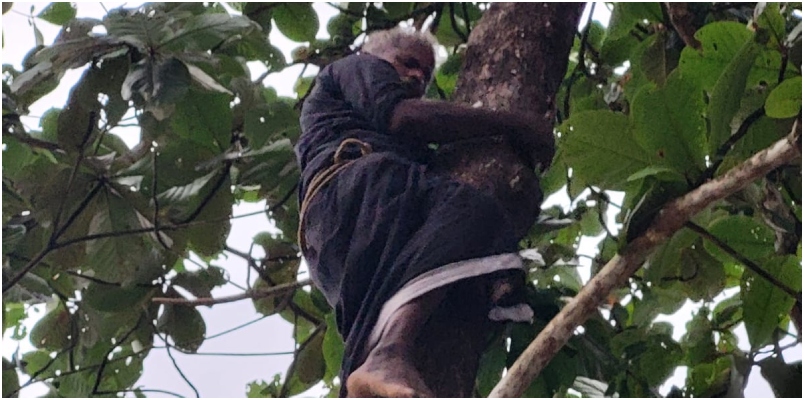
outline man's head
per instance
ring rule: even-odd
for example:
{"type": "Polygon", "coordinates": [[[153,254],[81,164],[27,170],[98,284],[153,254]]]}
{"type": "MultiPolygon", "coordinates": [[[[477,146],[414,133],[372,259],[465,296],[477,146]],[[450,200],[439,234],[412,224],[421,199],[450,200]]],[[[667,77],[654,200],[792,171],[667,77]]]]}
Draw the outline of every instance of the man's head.
{"type": "Polygon", "coordinates": [[[434,67],[434,49],[435,39],[428,33],[417,32],[411,29],[396,28],[389,30],[376,32],[370,35],[362,48],[363,52],[379,57],[389,62],[394,66],[403,82],[409,89],[411,98],[420,97],[424,95],[426,87],[431,80],[434,67]]]}

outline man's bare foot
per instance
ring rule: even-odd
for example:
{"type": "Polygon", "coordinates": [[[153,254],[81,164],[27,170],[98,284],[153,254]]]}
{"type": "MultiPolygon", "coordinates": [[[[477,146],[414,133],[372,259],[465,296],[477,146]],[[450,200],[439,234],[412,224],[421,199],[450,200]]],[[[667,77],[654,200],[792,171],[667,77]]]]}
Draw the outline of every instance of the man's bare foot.
{"type": "Polygon", "coordinates": [[[396,398],[433,397],[433,393],[429,390],[413,364],[407,359],[408,355],[400,355],[399,352],[380,349],[375,349],[369,356],[365,363],[352,373],[347,380],[347,387],[348,397],[368,398],[373,397],[396,398]]]}

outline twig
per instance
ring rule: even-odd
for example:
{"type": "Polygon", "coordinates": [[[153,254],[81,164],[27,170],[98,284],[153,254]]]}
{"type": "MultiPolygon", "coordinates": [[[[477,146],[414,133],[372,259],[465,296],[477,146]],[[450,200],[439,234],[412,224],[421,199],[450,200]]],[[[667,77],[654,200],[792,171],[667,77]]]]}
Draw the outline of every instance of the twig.
{"type": "Polygon", "coordinates": [[[152,200],[154,205],[153,216],[153,233],[159,243],[166,249],[170,250],[170,246],[166,244],[159,229],[160,225],[159,218],[159,203],[157,190],[158,178],[157,158],[158,154],[157,148],[151,147],[152,159],[152,180],[151,184],[152,200]]]}
{"type": "Polygon", "coordinates": [[[461,39],[464,43],[468,41],[468,35],[461,31],[458,27],[456,18],[455,13],[454,3],[450,2],[449,5],[449,12],[450,22],[452,27],[454,31],[461,39]]]}
{"type": "Polygon", "coordinates": [[[246,299],[257,299],[270,297],[292,291],[311,284],[313,282],[309,279],[298,281],[275,286],[265,290],[256,290],[248,291],[240,294],[215,298],[199,298],[192,300],[182,298],[160,297],[156,297],[152,298],[152,302],[160,304],[177,304],[195,307],[198,306],[206,306],[234,302],[246,299]]]}
{"type": "Polygon", "coordinates": [[[124,334],[120,339],[115,341],[110,347],[108,351],[104,354],[103,359],[99,366],[96,376],[95,382],[91,394],[97,394],[100,384],[102,380],[103,373],[109,361],[109,357],[114,350],[117,346],[117,343],[121,345],[126,342],[131,335],[138,329],[143,320],[143,315],[141,314],[138,320],[133,327],[124,334]]]}
{"type": "Polygon", "coordinates": [[[684,226],[685,222],[712,203],[734,193],[778,167],[801,156],[799,142],[801,135],[800,120],[795,123],[790,135],[759,152],[724,175],[704,184],[663,207],[649,227],[642,235],[626,245],[624,249],[604,266],[537,336],[509,369],[507,374],[493,389],[489,397],[519,397],[546,365],[569,339],[577,327],[593,314],[612,290],[620,286],[637,271],[651,252],[684,226]]]}
{"type": "Polygon", "coordinates": [[[166,346],[165,348],[167,355],[170,359],[175,369],[181,377],[194,393],[197,399],[201,397],[199,392],[193,384],[186,376],[178,365],[178,364],[171,352],[171,347],[168,342],[166,337],[162,337],[160,334],[156,333],[163,341],[166,346]]]}
{"type": "Polygon", "coordinates": [[[729,151],[735,146],[737,142],[743,138],[748,133],[748,129],[760,118],[766,114],[764,108],[760,108],[745,118],[736,132],[728,138],[728,140],[721,145],[716,152],[714,157],[713,164],[704,171],[696,183],[695,187],[699,186],[712,178],[724,160],[729,151]]]}
{"type": "Polygon", "coordinates": [[[797,292],[770,274],[757,264],[740,253],[717,237],[713,235],[704,228],[691,221],[687,221],[684,226],[693,231],[714,244],[730,256],[741,263],[755,273],[760,276],[801,303],[801,292],[797,292]]]}

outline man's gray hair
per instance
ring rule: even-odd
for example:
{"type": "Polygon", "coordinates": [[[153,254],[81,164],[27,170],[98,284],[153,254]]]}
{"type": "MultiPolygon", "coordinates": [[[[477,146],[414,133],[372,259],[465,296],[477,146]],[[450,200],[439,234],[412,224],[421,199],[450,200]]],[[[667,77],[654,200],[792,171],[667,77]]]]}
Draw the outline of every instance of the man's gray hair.
{"type": "Polygon", "coordinates": [[[362,47],[362,52],[378,56],[382,56],[388,52],[396,49],[421,46],[433,50],[437,42],[434,36],[428,32],[422,32],[409,28],[396,27],[392,29],[374,32],[368,36],[366,42],[362,47]]]}

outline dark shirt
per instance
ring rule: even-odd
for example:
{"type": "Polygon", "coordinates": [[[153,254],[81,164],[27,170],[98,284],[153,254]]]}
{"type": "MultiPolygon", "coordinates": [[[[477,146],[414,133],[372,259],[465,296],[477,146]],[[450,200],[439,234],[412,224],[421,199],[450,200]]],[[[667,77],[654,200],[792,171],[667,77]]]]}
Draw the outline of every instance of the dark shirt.
{"type": "Polygon", "coordinates": [[[374,151],[389,151],[410,159],[424,162],[428,148],[420,143],[414,143],[404,138],[389,135],[388,128],[394,109],[399,102],[407,98],[406,91],[396,70],[389,62],[369,54],[349,55],[328,65],[318,74],[314,87],[304,103],[300,119],[302,134],[295,148],[297,159],[302,170],[300,194],[304,194],[308,183],[317,172],[331,165],[336,148],[345,138],[357,138],[370,144],[374,151]]]}

